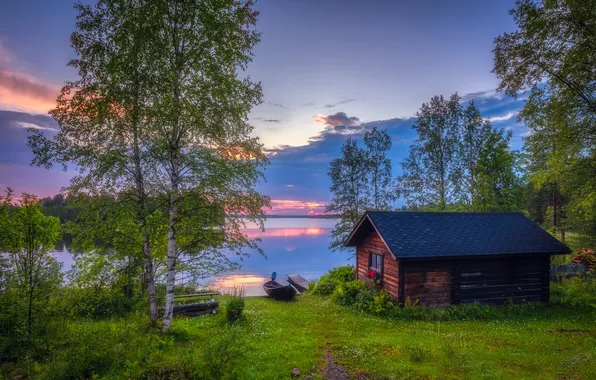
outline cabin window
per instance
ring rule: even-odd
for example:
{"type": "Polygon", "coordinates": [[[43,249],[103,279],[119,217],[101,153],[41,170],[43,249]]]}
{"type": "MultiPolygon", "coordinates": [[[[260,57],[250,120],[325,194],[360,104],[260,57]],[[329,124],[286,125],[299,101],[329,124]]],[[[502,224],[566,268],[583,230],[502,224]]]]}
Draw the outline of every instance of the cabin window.
{"type": "Polygon", "coordinates": [[[383,256],[381,255],[372,253],[371,255],[370,253],[370,260],[369,258],[370,266],[369,264],[370,269],[374,269],[378,274],[382,273],[382,264],[383,256]]]}

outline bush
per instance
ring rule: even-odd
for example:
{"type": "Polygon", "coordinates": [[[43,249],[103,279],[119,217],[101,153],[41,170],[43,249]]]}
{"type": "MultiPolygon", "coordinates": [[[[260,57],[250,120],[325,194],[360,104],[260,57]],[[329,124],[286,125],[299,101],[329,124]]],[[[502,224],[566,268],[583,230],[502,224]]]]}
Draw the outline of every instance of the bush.
{"type": "Polygon", "coordinates": [[[553,292],[559,300],[555,300],[564,305],[575,307],[585,307],[596,308],[596,277],[592,276],[585,278],[576,278],[565,280],[560,284],[553,286],[553,292]]]}
{"type": "Polygon", "coordinates": [[[366,292],[367,286],[365,282],[361,280],[355,280],[339,284],[333,293],[333,299],[341,305],[344,306],[355,306],[356,303],[365,305],[372,300],[373,295],[366,292]]]}
{"type": "Polygon", "coordinates": [[[341,266],[331,270],[326,274],[322,276],[313,291],[314,294],[323,295],[331,295],[335,290],[338,286],[344,283],[352,281],[356,279],[355,268],[351,266],[341,266]]]}
{"type": "Polygon", "coordinates": [[[65,334],[54,349],[55,354],[41,378],[56,379],[93,378],[116,377],[125,370],[131,375],[140,373],[141,362],[149,361],[152,352],[159,352],[173,345],[173,338],[162,335],[157,332],[146,328],[149,324],[147,319],[139,314],[126,320],[86,321],[75,322],[69,325],[65,334]]]}
{"type": "Polygon", "coordinates": [[[410,359],[412,362],[419,363],[424,361],[427,357],[429,353],[427,349],[421,344],[417,345],[411,346],[408,349],[408,350],[410,354],[410,359]]]}
{"type": "Polygon", "coordinates": [[[194,374],[196,378],[209,379],[234,379],[238,378],[238,368],[237,364],[242,358],[245,353],[245,344],[241,338],[242,334],[238,326],[226,326],[207,342],[203,352],[202,361],[198,373],[194,374]]]}
{"type": "Polygon", "coordinates": [[[246,292],[246,288],[243,286],[234,286],[230,298],[226,304],[226,318],[228,322],[233,323],[237,321],[244,320],[245,318],[243,313],[245,304],[244,296],[246,292]]]}

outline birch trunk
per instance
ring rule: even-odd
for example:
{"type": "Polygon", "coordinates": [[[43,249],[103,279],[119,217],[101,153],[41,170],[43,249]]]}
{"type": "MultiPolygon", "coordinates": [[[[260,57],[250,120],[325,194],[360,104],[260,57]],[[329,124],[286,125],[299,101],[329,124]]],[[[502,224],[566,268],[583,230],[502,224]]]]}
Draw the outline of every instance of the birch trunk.
{"type": "Polygon", "coordinates": [[[162,331],[167,331],[171,325],[173,314],[173,303],[175,286],[176,262],[177,258],[176,239],[177,209],[179,166],[179,158],[177,152],[173,152],[172,159],[171,187],[172,193],[170,197],[169,210],[168,239],[167,254],[168,252],[167,265],[167,273],[166,296],[164,316],[162,326],[162,331]]]}

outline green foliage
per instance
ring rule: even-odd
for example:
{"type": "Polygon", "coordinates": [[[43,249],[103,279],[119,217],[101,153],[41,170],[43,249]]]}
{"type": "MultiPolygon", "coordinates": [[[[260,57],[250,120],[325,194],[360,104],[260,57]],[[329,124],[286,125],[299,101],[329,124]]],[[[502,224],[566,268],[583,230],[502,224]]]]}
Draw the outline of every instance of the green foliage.
{"type": "Polygon", "coordinates": [[[510,12],[517,26],[517,30],[498,36],[495,40],[493,71],[500,80],[499,89],[512,96],[525,92],[530,93],[518,118],[531,128],[524,147],[529,154],[529,179],[537,190],[544,189],[550,196],[544,200],[546,205],[552,205],[550,212],[551,223],[563,239],[565,229],[571,229],[582,237],[582,247],[596,247],[596,144],[596,130],[593,126],[596,115],[596,73],[593,69],[596,59],[593,25],[596,21],[596,4],[595,0],[579,1],[554,0],[550,1],[518,0],[514,9],[510,12]]]}
{"type": "Polygon", "coordinates": [[[246,351],[245,347],[246,343],[242,335],[242,331],[237,327],[232,326],[221,329],[217,335],[208,341],[203,351],[203,364],[198,378],[213,379],[234,379],[238,378],[239,370],[239,365],[244,358],[246,351]]]}
{"type": "Polygon", "coordinates": [[[565,280],[560,284],[553,284],[553,291],[555,294],[555,300],[561,304],[573,307],[586,307],[596,309],[596,276],[592,275],[586,278],[582,278],[578,277],[566,280],[565,280]]]}
{"type": "Polygon", "coordinates": [[[459,124],[461,120],[461,98],[455,93],[448,99],[438,96],[433,97],[429,103],[424,103],[416,115],[416,121],[412,128],[416,131],[417,139],[410,147],[410,154],[402,163],[403,174],[398,178],[398,194],[404,197],[409,205],[415,207],[429,207],[438,211],[445,211],[448,203],[457,203],[457,163],[455,159],[457,149],[459,124]]]}
{"type": "Polygon", "coordinates": [[[331,295],[340,284],[351,281],[355,280],[355,271],[354,267],[350,266],[341,266],[332,269],[326,274],[321,277],[316,285],[313,290],[313,294],[322,295],[331,295]]]}
{"type": "Polygon", "coordinates": [[[246,319],[245,318],[244,313],[245,302],[244,297],[246,290],[244,286],[234,286],[234,287],[226,303],[225,312],[226,318],[229,323],[232,323],[246,319]]]}
{"type": "Polygon", "coordinates": [[[333,299],[341,305],[344,306],[360,305],[363,299],[367,299],[365,291],[367,290],[367,286],[365,282],[361,280],[355,280],[351,281],[345,282],[339,284],[335,290],[333,294],[333,299]]]}
{"type": "Polygon", "coordinates": [[[345,249],[343,245],[348,236],[369,206],[366,198],[367,184],[367,177],[362,174],[367,172],[366,151],[357,145],[357,141],[348,136],[345,142],[342,146],[342,157],[336,159],[331,162],[328,174],[332,183],[330,190],[333,195],[332,201],[326,208],[326,212],[333,214],[339,214],[340,218],[336,223],[331,233],[332,239],[329,247],[333,250],[341,250],[345,249]]]}
{"type": "Polygon", "coordinates": [[[489,122],[483,119],[473,101],[464,108],[458,95],[454,94],[448,100],[438,96],[433,97],[430,102],[422,105],[413,128],[417,134],[417,139],[410,147],[410,154],[402,163],[403,173],[398,179],[398,193],[404,197],[410,208],[432,211],[518,211],[522,209],[523,193],[522,181],[516,174],[519,170],[516,152],[509,152],[510,135],[495,130],[489,122]]]}
{"type": "Polygon", "coordinates": [[[427,348],[422,344],[417,344],[419,345],[415,345],[408,347],[408,349],[411,362],[418,363],[422,362],[429,356],[429,352],[427,348]]]}
{"type": "Polygon", "coordinates": [[[61,266],[54,258],[51,253],[61,233],[60,219],[43,215],[40,210],[40,205],[36,197],[28,194],[23,194],[18,206],[11,205],[11,191],[9,190],[0,205],[0,223],[2,230],[0,245],[0,252],[5,251],[8,257],[1,262],[0,306],[0,357],[11,359],[20,356],[30,359],[38,357],[44,350],[41,346],[50,339],[54,329],[52,317],[56,317],[52,301],[59,293],[62,280],[61,266]]]}
{"type": "MultiPolygon", "coordinates": [[[[596,348],[593,343],[594,309],[557,304],[511,305],[492,309],[492,315],[445,322],[436,318],[410,317],[400,308],[404,315],[382,318],[338,305],[327,297],[312,296],[307,294],[290,303],[281,303],[262,297],[246,298],[246,321],[238,324],[222,323],[221,318],[201,317],[178,319],[166,335],[149,326],[151,321],[143,314],[101,320],[60,320],[65,326],[48,346],[45,359],[40,359],[29,368],[22,362],[4,362],[0,368],[0,376],[8,379],[24,375],[30,378],[181,379],[224,378],[247,379],[282,379],[288,377],[293,368],[299,368],[304,375],[314,368],[314,377],[325,377],[320,371],[321,358],[331,354],[350,376],[366,376],[379,379],[395,377],[414,378],[431,378],[439,373],[446,377],[461,378],[481,378],[489,372],[495,378],[506,378],[512,375],[522,378],[590,378],[596,369],[596,348]],[[417,361],[418,347],[422,347],[422,361],[417,361]]],[[[485,307],[468,305],[469,311],[482,313],[485,307]]],[[[420,313],[426,313],[423,307],[417,307],[420,313]]]]}
{"type": "Polygon", "coordinates": [[[509,142],[512,136],[511,132],[497,131],[493,129],[481,148],[475,168],[476,176],[476,185],[474,190],[473,211],[491,212],[510,211],[521,211],[523,206],[523,185],[521,180],[516,174],[517,165],[515,153],[509,150],[509,142]]]}
{"type": "Polygon", "coordinates": [[[342,157],[336,159],[331,162],[328,174],[332,183],[330,190],[333,194],[332,202],[326,207],[326,212],[339,215],[339,219],[331,233],[332,239],[329,247],[333,250],[342,250],[346,249],[343,245],[348,236],[362,216],[366,210],[391,210],[391,203],[395,198],[395,194],[392,188],[391,161],[386,154],[391,148],[391,139],[386,131],[375,128],[364,133],[364,148],[359,147],[357,141],[348,136],[342,147],[342,157]]]}
{"type": "Polygon", "coordinates": [[[367,170],[364,172],[367,178],[367,186],[366,191],[367,201],[370,210],[390,210],[392,201],[396,198],[391,185],[393,180],[391,173],[391,160],[386,154],[390,150],[392,145],[391,138],[385,130],[379,130],[374,126],[372,130],[365,132],[364,137],[367,170]]]}

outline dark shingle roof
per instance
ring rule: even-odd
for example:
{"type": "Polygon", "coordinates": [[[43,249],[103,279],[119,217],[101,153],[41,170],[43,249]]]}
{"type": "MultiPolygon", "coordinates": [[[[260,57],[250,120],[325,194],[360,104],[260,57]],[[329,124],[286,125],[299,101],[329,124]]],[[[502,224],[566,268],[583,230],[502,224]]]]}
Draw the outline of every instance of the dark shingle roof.
{"type": "Polygon", "coordinates": [[[368,234],[367,230],[374,226],[396,258],[415,258],[518,254],[543,253],[569,253],[571,250],[523,215],[519,213],[450,213],[428,212],[388,212],[372,211],[365,214],[361,222],[348,239],[345,246],[355,246],[368,234]],[[373,226],[367,220],[367,215],[372,222],[373,226]]]}

